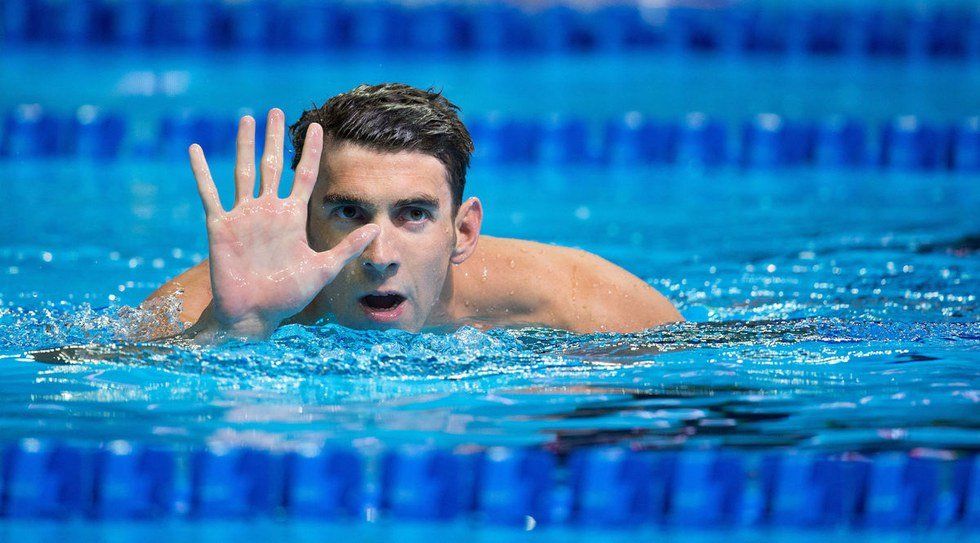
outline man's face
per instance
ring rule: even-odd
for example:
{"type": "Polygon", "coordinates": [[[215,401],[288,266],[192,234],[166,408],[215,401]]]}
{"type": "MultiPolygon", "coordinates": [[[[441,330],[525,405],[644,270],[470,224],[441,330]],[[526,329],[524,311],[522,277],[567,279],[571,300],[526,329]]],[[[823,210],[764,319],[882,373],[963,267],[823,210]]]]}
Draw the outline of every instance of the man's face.
{"type": "Polygon", "coordinates": [[[360,256],[344,268],[331,284],[324,288],[315,301],[318,307],[332,314],[338,324],[356,328],[397,328],[418,332],[439,300],[448,272],[456,239],[451,194],[447,180],[447,170],[437,158],[422,153],[406,151],[395,153],[380,152],[347,142],[334,143],[326,142],[322,156],[318,180],[309,204],[308,234],[311,247],[318,251],[332,248],[351,232],[364,224],[373,223],[380,227],[380,233],[360,256]]]}

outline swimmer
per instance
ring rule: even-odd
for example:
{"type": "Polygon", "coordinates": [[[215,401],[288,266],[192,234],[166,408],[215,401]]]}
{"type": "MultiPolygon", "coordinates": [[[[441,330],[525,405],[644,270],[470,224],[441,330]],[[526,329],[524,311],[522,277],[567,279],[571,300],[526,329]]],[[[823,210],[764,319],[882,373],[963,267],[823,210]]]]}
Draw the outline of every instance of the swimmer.
{"type": "Polygon", "coordinates": [[[202,344],[233,338],[262,340],[283,324],[333,323],[354,328],[421,330],[475,326],[479,328],[542,326],[577,332],[634,332],[683,319],[670,302],[647,283],[614,264],[588,252],[534,242],[481,235],[483,207],[478,197],[463,198],[465,178],[474,144],[457,114],[458,108],[440,94],[401,84],[363,85],[329,99],[322,107],[307,110],[289,130],[296,152],[293,187],[287,198],[277,196],[283,167],[284,113],[277,108],[269,111],[263,155],[259,165],[259,195],[255,196],[255,119],[244,115],[238,126],[234,206],[224,210],[200,145],[190,145],[190,161],[206,216],[209,258],[164,284],[144,304],[175,295],[182,303],[179,319],[187,328],[178,335],[202,344]]]}

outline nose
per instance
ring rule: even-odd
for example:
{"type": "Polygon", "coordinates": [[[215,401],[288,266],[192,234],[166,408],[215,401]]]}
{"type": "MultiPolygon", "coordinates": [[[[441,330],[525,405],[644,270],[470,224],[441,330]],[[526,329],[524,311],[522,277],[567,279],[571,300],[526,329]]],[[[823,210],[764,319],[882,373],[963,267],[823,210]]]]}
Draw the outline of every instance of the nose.
{"type": "Polygon", "coordinates": [[[394,244],[394,236],[386,225],[381,225],[381,231],[360,256],[361,264],[369,274],[382,278],[388,277],[395,274],[399,268],[398,252],[394,244]]]}

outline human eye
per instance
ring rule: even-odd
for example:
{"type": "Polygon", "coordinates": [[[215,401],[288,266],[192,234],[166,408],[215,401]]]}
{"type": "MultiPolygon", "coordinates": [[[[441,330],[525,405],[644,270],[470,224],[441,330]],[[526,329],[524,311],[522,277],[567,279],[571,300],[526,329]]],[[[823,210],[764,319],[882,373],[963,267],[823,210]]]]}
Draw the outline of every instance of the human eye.
{"type": "Polygon", "coordinates": [[[342,205],[337,207],[333,210],[333,214],[337,217],[343,220],[358,220],[362,215],[361,211],[356,205],[342,205]]]}
{"type": "Polygon", "coordinates": [[[402,210],[401,217],[403,221],[416,223],[431,219],[432,215],[431,212],[424,208],[413,206],[412,207],[408,207],[402,210]]]}

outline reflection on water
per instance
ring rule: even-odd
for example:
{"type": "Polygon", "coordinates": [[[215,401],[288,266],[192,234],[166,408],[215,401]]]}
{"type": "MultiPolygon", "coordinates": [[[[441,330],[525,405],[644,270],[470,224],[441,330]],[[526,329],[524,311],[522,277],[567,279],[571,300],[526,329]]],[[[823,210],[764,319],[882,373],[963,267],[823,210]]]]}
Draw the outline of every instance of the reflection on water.
{"type": "Polygon", "coordinates": [[[980,392],[977,388],[980,322],[892,322],[818,317],[761,321],[689,322],[632,334],[579,335],[539,328],[487,331],[465,328],[449,333],[357,331],[331,325],[282,327],[268,343],[231,343],[218,347],[132,341],[147,320],[140,310],[95,310],[87,306],[26,312],[3,309],[0,317],[7,355],[1,362],[0,438],[45,435],[110,439],[122,437],[169,441],[220,440],[283,447],[312,440],[349,441],[368,437],[394,442],[541,444],[561,452],[580,445],[626,441],[635,448],[788,446],[827,449],[980,448],[980,392]],[[76,341],[71,349],[36,351],[76,341]]]}
{"type": "MultiPolygon", "coordinates": [[[[980,187],[968,176],[887,172],[794,172],[549,168],[475,169],[467,187],[486,204],[486,232],[580,247],[612,260],[662,290],[693,321],[636,334],[577,335],[542,329],[477,331],[469,328],[437,334],[359,332],[333,327],[285,327],[269,342],[208,348],[139,342],[156,318],[142,311],[119,309],[137,304],[162,281],[199,261],[205,249],[203,218],[185,163],[121,162],[98,167],[43,162],[13,169],[0,182],[0,201],[19,203],[0,212],[0,438],[43,436],[193,442],[223,440],[283,447],[310,440],[511,444],[538,444],[561,450],[584,444],[625,440],[637,448],[790,446],[820,449],[934,448],[977,449],[980,440],[980,322],[980,264],[975,243],[980,229],[980,187]],[[72,346],[61,358],[49,351],[46,363],[28,360],[26,352],[72,346]]],[[[231,163],[216,161],[211,170],[230,193],[231,163]]],[[[161,307],[165,320],[177,307],[161,307]]]]}

